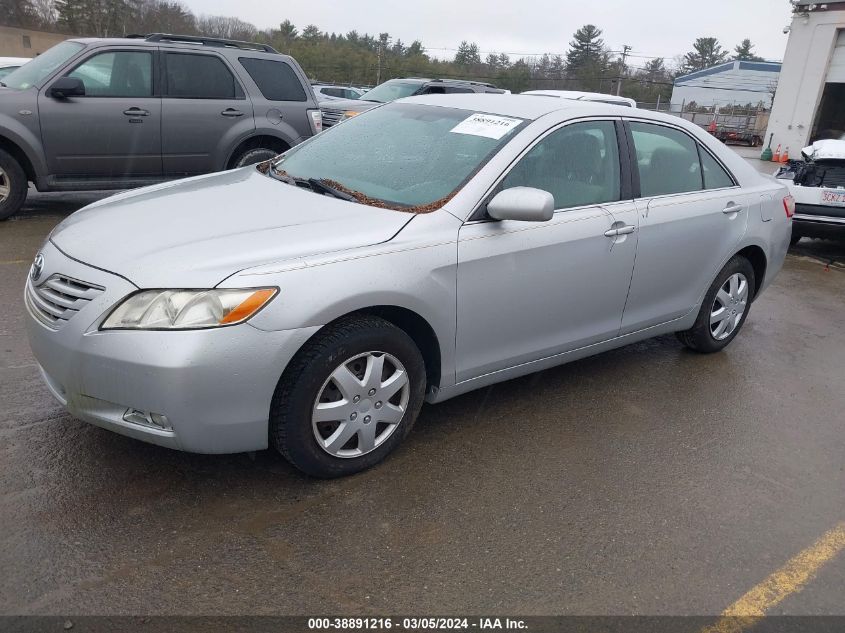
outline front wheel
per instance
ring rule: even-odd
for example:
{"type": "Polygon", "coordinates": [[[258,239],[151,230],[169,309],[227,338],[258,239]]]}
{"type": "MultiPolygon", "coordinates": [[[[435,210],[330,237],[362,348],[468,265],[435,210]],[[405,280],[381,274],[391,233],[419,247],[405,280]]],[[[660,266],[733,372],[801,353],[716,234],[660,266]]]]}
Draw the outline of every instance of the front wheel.
{"type": "Polygon", "coordinates": [[[754,269],[745,257],[738,255],[732,258],[719,273],[706,294],[695,323],[689,330],[677,333],[679,340],[689,348],[702,353],[712,353],[722,350],[736,337],[746,320],[755,288],[755,278],[754,269]]]}
{"type": "Polygon", "coordinates": [[[280,379],[272,402],[270,416],[270,438],[273,445],[295,466],[309,475],[327,478],[352,474],[373,466],[394,450],[409,432],[417,417],[423,402],[426,380],[424,360],[414,342],[403,330],[380,318],[364,315],[342,319],[328,326],[298,352],[280,379]]]}
{"type": "Polygon", "coordinates": [[[0,149],[0,220],[5,220],[19,211],[22,207],[26,199],[28,183],[25,173],[14,157],[0,149]]]}

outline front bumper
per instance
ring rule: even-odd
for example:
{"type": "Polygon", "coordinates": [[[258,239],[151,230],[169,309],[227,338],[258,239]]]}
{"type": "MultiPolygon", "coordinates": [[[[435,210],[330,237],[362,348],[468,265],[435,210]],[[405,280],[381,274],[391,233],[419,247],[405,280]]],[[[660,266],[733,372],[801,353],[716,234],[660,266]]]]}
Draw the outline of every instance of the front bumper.
{"type": "Polygon", "coordinates": [[[175,449],[203,453],[231,453],[263,449],[268,446],[268,422],[272,396],[279,378],[293,355],[318,327],[269,332],[244,324],[223,328],[192,331],[99,331],[97,327],[111,308],[137,287],[121,277],[71,260],[49,242],[43,249],[44,269],[39,280],[56,273],[103,287],[104,291],[57,328],[46,325],[28,299],[26,325],[30,344],[48,388],[75,418],[134,438],[175,449]],[[126,414],[132,410],[166,416],[168,429],[141,422],[141,416],[126,414]]]}

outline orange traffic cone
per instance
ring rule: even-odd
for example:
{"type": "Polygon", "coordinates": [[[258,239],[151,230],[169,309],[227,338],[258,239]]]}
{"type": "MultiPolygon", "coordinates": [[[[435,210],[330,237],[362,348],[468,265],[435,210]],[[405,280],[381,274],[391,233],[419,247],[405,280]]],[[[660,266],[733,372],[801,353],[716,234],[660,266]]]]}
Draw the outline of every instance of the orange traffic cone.
{"type": "Polygon", "coordinates": [[[781,157],[781,162],[786,164],[789,160],[789,147],[786,147],[781,157]]]}
{"type": "Polygon", "coordinates": [[[772,159],[772,161],[776,163],[780,163],[781,161],[781,145],[779,144],[776,149],[772,159]]]}

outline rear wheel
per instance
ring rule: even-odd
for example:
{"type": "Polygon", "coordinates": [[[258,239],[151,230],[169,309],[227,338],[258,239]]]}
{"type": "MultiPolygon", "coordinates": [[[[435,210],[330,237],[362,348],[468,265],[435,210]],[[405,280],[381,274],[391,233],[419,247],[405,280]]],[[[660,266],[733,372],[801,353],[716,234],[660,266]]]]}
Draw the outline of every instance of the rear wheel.
{"type": "Polygon", "coordinates": [[[244,151],[233,160],[233,168],[238,168],[259,163],[275,158],[280,152],[268,147],[255,147],[244,151]]]}
{"type": "Polygon", "coordinates": [[[270,439],[274,446],[294,465],[309,475],[328,478],[352,474],[373,466],[394,450],[409,432],[422,406],[426,382],[424,360],[412,339],[402,330],[385,320],[367,315],[342,319],[326,328],[298,352],[280,380],[273,398],[270,417],[270,439]]]}
{"type": "Polygon", "coordinates": [[[16,160],[6,152],[0,150],[0,220],[5,220],[19,211],[25,202],[28,184],[26,174],[16,160]]]}
{"type": "Polygon", "coordinates": [[[696,321],[692,328],[676,334],[680,341],[689,348],[702,353],[710,353],[720,351],[730,343],[740,331],[747,317],[755,286],[754,268],[745,257],[738,255],[732,258],[720,272],[706,294],[696,321]]]}

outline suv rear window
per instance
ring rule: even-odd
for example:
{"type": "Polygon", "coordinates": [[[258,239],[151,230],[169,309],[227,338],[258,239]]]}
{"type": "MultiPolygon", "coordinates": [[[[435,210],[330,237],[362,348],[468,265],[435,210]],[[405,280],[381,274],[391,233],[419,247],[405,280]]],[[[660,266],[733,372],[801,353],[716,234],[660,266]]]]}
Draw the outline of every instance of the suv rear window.
{"type": "Polygon", "coordinates": [[[180,98],[207,99],[236,99],[244,98],[244,93],[232,74],[221,59],[213,55],[188,54],[180,53],[166,53],[166,96],[180,98]]]}
{"type": "Polygon", "coordinates": [[[239,61],[255,82],[264,97],[271,101],[294,101],[303,102],[308,99],[299,79],[291,67],[284,62],[262,59],[240,57],[239,61]]]}

